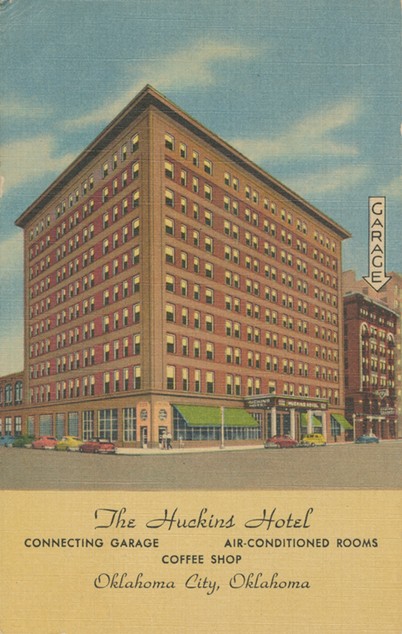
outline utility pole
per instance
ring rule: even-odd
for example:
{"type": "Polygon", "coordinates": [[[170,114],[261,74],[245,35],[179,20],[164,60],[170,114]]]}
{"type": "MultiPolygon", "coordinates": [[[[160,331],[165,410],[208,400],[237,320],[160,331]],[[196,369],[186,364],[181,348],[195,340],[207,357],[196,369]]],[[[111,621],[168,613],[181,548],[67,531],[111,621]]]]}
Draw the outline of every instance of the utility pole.
{"type": "Polygon", "coordinates": [[[224,408],[222,405],[221,410],[221,438],[220,449],[224,449],[224,408]]]}

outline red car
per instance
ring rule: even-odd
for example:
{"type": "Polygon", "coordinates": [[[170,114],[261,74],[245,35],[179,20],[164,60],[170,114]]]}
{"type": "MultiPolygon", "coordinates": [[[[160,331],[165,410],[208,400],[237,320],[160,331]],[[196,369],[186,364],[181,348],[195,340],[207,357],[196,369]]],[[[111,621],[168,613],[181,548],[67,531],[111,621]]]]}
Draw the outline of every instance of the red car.
{"type": "Polygon", "coordinates": [[[33,441],[32,442],[32,448],[37,449],[54,449],[58,441],[55,437],[51,436],[42,436],[37,439],[33,441]]]}
{"type": "Polygon", "coordinates": [[[79,451],[83,453],[113,454],[116,452],[116,448],[114,444],[107,439],[99,438],[95,438],[88,441],[86,441],[79,447],[79,451]]]}
{"type": "Polygon", "coordinates": [[[276,435],[267,439],[264,445],[264,448],[292,448],[297,447],[299,443],[295,439],[288,435],[276,435]]]}

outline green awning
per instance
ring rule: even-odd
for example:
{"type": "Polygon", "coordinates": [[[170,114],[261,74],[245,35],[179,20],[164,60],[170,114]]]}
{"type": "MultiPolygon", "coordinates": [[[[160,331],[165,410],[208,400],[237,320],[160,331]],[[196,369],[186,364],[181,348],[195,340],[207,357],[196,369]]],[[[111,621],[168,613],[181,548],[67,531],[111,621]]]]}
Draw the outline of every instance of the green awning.
{"type": "Polygon", "coordinates": [[[339,414],[331,414],[331,417],[335,419],[335,421],[341,425],[345,430],[353,429],[353,427],[346,419],[343,415],[339,414]]]}
{"type": "MultiPolygon", "coordinates": [[[[211,426],[216,427],[221,426],[221,408],[217,407],[198,406],[186,405],[173,405],[176,409],[183,417],[188,425],[193,426],[211,426]]],[[[228,408],[224,407],[224,423],[225,427],[259,427],[259,423],[245,410],[236,408],[228,408]]]]}
{"type": "MultiPolygon", "coordinates": [[[[322,421],[315,416],[313,414],[312,419],[313,428],[314,427],[318,427],[322,428],[322,421]]],[[[301,426],[307,428],[308,420],[308,418],[307,413],[302,413],[301,416],[301,426]]]]}

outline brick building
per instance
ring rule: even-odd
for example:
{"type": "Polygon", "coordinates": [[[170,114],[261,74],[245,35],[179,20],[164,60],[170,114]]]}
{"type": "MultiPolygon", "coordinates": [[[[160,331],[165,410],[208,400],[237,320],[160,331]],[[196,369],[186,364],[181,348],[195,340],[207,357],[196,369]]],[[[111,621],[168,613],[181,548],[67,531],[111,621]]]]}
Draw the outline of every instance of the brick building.
{"type": "Polygon", "coordinates": [[[298,438],[307,430],[320,430],[329,438],[345,433],[343,378],[341,244],[348,232],[174,105],[148,85],[133,100],[17,220],[25,235],[25,409],[24,424],[29,433],[104,435],[123,445],[156,445],[163,430],[171,430],[175,441],[215,442],[220,438],[222,418],[227,442],[256,441],[272,433],[288,432],[298,438]]]}
{"type": "Polygon", "coordinates": [[[396,403],[396,374],[395,369],[398,314],[383,304],[371,299],[367,296],[359,293],[351,293],[344,296],[344,324],[346,416],[350,420],[354,420],[355,436],[365,433],[372,433],[381,438],[396,438],[398,434],[396,403]]]}
{"type": "Polygon", "coordinates": [[[356,279],[356,273],[352,270],[348,270],[343,272],[343,289],[345,294],[357,292],[372,299],[377,302],[384,304],[397,313],[398,317],[397,321],[393,365],[394,363],[395,383],[395,403],[397,422],[397,436],[402,437],[402,331],[401,327],[402,319],[402,274],[394,271],[387,273],[390,279],[384,287],[378,292],[368,285],[364,279],[356,279]]]}
{"type": "Polygon", "coordinates": [[[7,435],[20,435],[22,431],[23,410],[24,372],[19,372],[0,377],[0,436],[7,435]]]}

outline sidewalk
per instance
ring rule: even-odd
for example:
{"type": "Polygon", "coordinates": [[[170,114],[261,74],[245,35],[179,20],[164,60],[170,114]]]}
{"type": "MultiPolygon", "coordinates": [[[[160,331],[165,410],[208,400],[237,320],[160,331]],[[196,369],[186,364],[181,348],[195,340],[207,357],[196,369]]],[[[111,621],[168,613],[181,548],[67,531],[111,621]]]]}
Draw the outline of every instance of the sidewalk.
{"type": "Polygon", "coordinates": [[[259,445],[233,446],[225,446],[224,448],[220,448],[220,446],[197,447],[193,448],[185,446],[181,448],[175,447],[169,450],[157,448],[128,448],[120,447],[116,449],[116,454],[129,455],[140,455],[144,456],[149,455],[165,455],[180,454],[184,455],[188,453],[222,452],[238,451],[262,449],[264,444],[259,445]]]}

